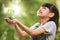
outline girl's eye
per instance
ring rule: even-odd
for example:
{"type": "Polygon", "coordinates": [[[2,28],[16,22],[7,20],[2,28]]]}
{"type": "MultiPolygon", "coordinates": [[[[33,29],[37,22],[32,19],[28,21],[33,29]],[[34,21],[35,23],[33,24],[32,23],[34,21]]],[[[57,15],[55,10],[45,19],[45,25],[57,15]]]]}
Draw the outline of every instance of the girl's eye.
{"type": "Polygon", "coordinates": [[[43,7],[43,9],[46,9],[46,7],[43,7]]]}

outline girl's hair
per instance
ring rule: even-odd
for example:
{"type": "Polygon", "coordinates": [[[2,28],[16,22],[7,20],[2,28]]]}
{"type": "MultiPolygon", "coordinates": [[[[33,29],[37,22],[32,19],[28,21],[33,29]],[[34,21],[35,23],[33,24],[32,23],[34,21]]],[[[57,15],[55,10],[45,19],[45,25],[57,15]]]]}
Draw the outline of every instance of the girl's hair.
{"type": "Polygon", "coordinates": [[[58,32],[58,24],[59,16],[59,12],[56,6],[50,3],[45,3],[41,6],[44,7],[45,7],[49,8],[50,12],[53,12],[54,14],[54,16],[53,17],[48,20],[50,21],[54,21],[56,24],[57,28],[56,32],[58,32]]]}

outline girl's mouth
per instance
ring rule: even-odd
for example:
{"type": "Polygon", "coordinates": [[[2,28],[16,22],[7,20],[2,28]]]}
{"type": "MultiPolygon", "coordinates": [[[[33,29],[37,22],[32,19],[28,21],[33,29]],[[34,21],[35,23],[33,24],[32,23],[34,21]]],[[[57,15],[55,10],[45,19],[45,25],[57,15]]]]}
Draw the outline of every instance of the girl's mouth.
{"type": "Polygon", "coordinates": [[[41,10],[40,13],[42,13],[41,10]]]}

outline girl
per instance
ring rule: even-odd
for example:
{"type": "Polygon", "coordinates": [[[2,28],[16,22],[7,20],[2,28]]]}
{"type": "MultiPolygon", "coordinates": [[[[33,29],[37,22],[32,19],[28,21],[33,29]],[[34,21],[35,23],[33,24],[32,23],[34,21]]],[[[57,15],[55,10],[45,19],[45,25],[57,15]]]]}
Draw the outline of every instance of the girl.
{"type": "Polygon", "coordinates": [[[54,40],[55,38],[56,32],[57,34],[58,23],[59,13],[57,8],[55,8],[57,7],[52,4],[48,3],[44,3],[39,9],[37,12],[37,16],[40,18],[41,22],[37,23],[30,28],[29,28],[22,24],[19,20],[15,19],[11,20],[12,19],[6,18],[6,20],[7,22],[14,25],[16,30],[19,34],[20,36],[24,36],[29,35],[31,36],[32,40],[54,40]],[[20,28],[19,30],[19,27],[23,29],[24,30],[23,32],[20,28]]]}

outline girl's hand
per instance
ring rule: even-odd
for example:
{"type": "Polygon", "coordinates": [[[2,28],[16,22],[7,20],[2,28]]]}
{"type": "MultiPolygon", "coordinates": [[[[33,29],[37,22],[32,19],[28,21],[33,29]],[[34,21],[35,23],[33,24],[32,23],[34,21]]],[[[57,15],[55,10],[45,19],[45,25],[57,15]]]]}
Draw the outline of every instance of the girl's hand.
{"type": "Polygon", "coordinates": [[[14,24],[13,25],[17,23],[16,19],[12,19],[12,20],[8,18],[5,18],[6,22],[10,24],[14,24]]]}

